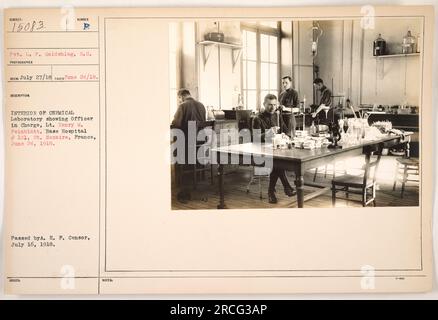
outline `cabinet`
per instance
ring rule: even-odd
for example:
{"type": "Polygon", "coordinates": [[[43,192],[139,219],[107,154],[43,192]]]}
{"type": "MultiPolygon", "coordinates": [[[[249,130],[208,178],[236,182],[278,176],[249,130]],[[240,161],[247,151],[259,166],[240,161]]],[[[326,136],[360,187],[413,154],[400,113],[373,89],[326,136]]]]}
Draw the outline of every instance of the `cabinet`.
{"type": "Polygon", "coordinates": [[[226,146],[239,143],[239,129],[237,120],[216,120],[214,126],[214,130],[216,134],[217,144],[219,146],[226,146]]]}
{"type": "MultiPolygon", "coordinates": [[[[231,120],[226,119],[222,120],[216,120],[214,126],[214,130],[216,134],[216,139],[217,146],[227,146],[239,143],[239,128],[237,120],[231,120]]],[[[232,165],[225,166],[225,174],[229,173],[234,172],[238,169],[238,164],[232,165]]],[[[217,167],[218,166],[214,165],[213,171],[217,173],[217,167]]]]}
{"type": "Polygon", "coordinates": [[[391,121],[393,128],[405,130],[415,132],[411,137],[410,148],[410,155],[414,157],[419,157],[419,114],[404,114],[370,113],[369,118],[369,123],[371,124],[377,121],[391,121]]]}

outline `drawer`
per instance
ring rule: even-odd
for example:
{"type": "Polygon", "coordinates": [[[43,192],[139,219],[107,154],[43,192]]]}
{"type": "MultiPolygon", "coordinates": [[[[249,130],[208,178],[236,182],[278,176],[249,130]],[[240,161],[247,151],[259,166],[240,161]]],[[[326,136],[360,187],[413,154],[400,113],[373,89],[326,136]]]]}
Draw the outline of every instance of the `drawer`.
{"type": "Polygon", "coordinates": [[[228,145],[240,143],[239,142],[238,125],[238,121],[227,121],[221,122],[223,121],[219,122],[216,122],[215,127],[216,137],[217,141],[217,145],[228,145]]]}
{"type": "Polygon", "coordinates": [[[235,131],[232,133],[223,131],[222,133],[217,135],[217,144],[220,145],[227,145],[238,144],[239,142],[239,136],[237,132],[235,131]]]}

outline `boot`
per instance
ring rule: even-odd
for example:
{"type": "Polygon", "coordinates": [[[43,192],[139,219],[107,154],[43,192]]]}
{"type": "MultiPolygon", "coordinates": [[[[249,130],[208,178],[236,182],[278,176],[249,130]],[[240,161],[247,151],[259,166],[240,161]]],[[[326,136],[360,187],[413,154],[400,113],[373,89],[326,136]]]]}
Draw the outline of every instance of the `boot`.
{"type": "Polygon", "coordinates": [[[274,190],[270,190],[269,189],[268,194],[269,203],[274,204],[276,204],[278,201],[274,190]]]}
{"type": "Polygon", "coordinates": [[[284,191],[285,193],[288,197],[292,197],[292,196],[296,195],[296,190],[292,187],[289,185],[288,185],[284,187],[284,191]]]}

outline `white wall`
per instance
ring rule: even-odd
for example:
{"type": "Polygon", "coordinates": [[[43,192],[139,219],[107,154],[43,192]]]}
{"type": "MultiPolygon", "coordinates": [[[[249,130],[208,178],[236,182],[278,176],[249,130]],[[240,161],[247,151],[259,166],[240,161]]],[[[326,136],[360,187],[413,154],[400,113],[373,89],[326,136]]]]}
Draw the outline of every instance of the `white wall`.
{"type": "Polygon", "coordinates": [[[390,19],[376,18],[375,30],[365,30],[363,37],[362,99],[361,103],[397,104],[407,103],[411,105],[419,105],[420,76],[421,66],[419,56],[381,59],[376,60],[372,55],[373,41],[377,37],[378,33],[382,33],[382,37],[387,41],[390,51],[396,53],[400,53],[402,39],[408,30],[411,30],[412,34],[416,36],[420,33],[420,19],[390,19]],[[380,79],[378,68],[383,68],[383,78],[380,79]],[[405,80],[406,82],[406,91],[405,88],[405,80]]]}
{"type": "MultiPolygon", "coordinates": [[[[202,57],[202,46],[197,46],[199,78],[199,97],[200,101],[207,105],[224,109],[230,109],[237,106],[238,100],[238,95],[241,91],[241,80],[240,61],[236,64],[233,71],[232,62],[232,49],[223,47],[212,46],[208,60],[205,66],[202,57]]],[[[225,42],[240,43],[241,37],[240,22],[221,22],[219,26],[219,30],[225,34],[225,42]]],[[[218,25],[211,21],[200,21],[197,25],[197,42],[204,40],[204,34],[210,32],[217,32],[218,30],[218,25]]],[[[205,49],[210,51],[210,48],[205,49]]]]}
{"type": "Polygon", "coordinates": [[[181,50],[182,48],[181,57],[181,87],[188,89],[195,98],[199,98],[198,85],[198,77],[197,73],[198,71],[196,62],[197,58],[196,45],[196,26],[195,22],[182,22],[182,31],[181,33],[182,37],[181,50]]]}
{"type": "Polygon", "coordinates": [[[388,50],[392,53],[400,53],[402,39],[408,29],[416,36],[420,33],[421,23],[420,19],[401,19],[375,18],[375,29],[361,29],[359,20],[320,21],[320,25],[325,34],[320,38],[318,54],[315,61],[320,66],[320,76],[330,88],[332,79],[334,84],[333,94],[343,93],[352,100],[353,104],[378,104],[397,105],[405,103],[419,106],[419,99],[421,60],[420,56],[378,59],[373,56],[373,42],[380,32],[387,42],[388,50]]]}
{"type": "Polygon", "coordinates": [[[282,21],[281,26],[281,31],[282,37],[280,41],[280,52],[281,56],[280,67],[280,77],[286,76],[288,75],[292,77],[294,72],[293,63],[293,44],[292,37],[293,29],[291,21],[282,21]]]}
{"type": "MultiPolygon", "coordinates": [[[[419,105],[420,75],[421,60],[419,56],[404,58],[388,58],[377,60],[372,54],[373,41],[380,32],[387,42],[389,51],[396,52],[401,50],[400,44],[404,35],[409,28],[415,36],[421,32],[421,19],[402,19],[376,18],[375,29],[362,30],[359,20],[334,20],[318,21],[324,32],[323,36],[319,39],[318,54],[315,59],[320,71],[319,75],[335,94],[344,94],[351,99],[354,105],[363,104],[402,104],[419,105]]],[[[208,60],[204,67],[202,53],[203,47],[196,44],[204,39],[204,33],[218,31],[218,26],[214,21],[200,21],[198,22],[184,22],[182,29],[182,58],[181,85],[189,90],[206,105],[228,109],[236,106],[241,87],[241,66],[240,61],[232,68],[232,49],[212,47],[208,60]]],[[[298,92],[301,101],[305,95],[308,103],[312,103],[313,93],[313,82],[311,46],[309,31],[313,21],[282,21],[282,39],[280,75],[292,75],[294,87],[298,92]]],[[[233,22],[220,22],[219,28],[226,36],[225,42],[241,43],[240,21],[233,22]]]]}
{"type": "Polygon", "coordinates": [[[324,33],[320,38],[318,44],[318,53],[315,59],[315,63],[319,66],[320,76],[324,82],[332,91],[335,96],[341,93],[347,94],[349,90],[349,83],[344,83],[344,72],[347,70],[343,70],[344,60],[344,24],[348,24],[349,21],[340,21],[319,21],[319,24],[324,33]]]}
{"type": "Polygon", "coordinates": [[[313,57],[311,53],[311,43],[309,35],[309,30],[312,25],[312,21],[294,21],[292,26],[293,34],[293,75],[294,87],[298,92],[298,94],[301,102],[305,96],[307,104],[311,104],[313,99],[313,70],[312,65],[313,61],[313,57]]]}

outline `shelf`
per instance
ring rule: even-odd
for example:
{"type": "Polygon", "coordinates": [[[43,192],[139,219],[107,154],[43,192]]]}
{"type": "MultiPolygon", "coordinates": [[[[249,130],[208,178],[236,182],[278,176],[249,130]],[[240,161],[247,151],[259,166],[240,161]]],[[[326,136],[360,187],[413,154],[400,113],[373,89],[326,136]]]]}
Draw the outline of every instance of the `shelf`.
{"type": "MultiPolygon", "coordinates": [[[[421,53],[411,53],[409,54],[392,54],[376,56],[372,56],[376,59],[376,70],[378,78],[381,80],[384,78],[385,74],[385,70],[384,61],[389,58],[400,58],[415,57],[419,57],[421,53]]],[[[405,58],[405,63],[407,63],[407,61],[405,58]]]]}
{"type": "Polygon", "coordinates": [[[231,49],[232,59],[232,70],[234,73],[235,66],[240,58],[242,47],[241,45],[237,44],[222,42],[212,41],[204,40],[206,41],[201,41],[197,44],[202,46],[202,54],[204,71],[207,62],[210,56],[211,50],[213,46],[221,47],[225,48],[229,48],[231,49]]]}
{"type": "Polygon", "coordinates": [[[395,54],[385,55],[375,56],[373,57],[377,59],[384,58],[392,58],[403,57],[418,56],[421,54],[419,53],[413,53],[409,54],[395,54]]]}

